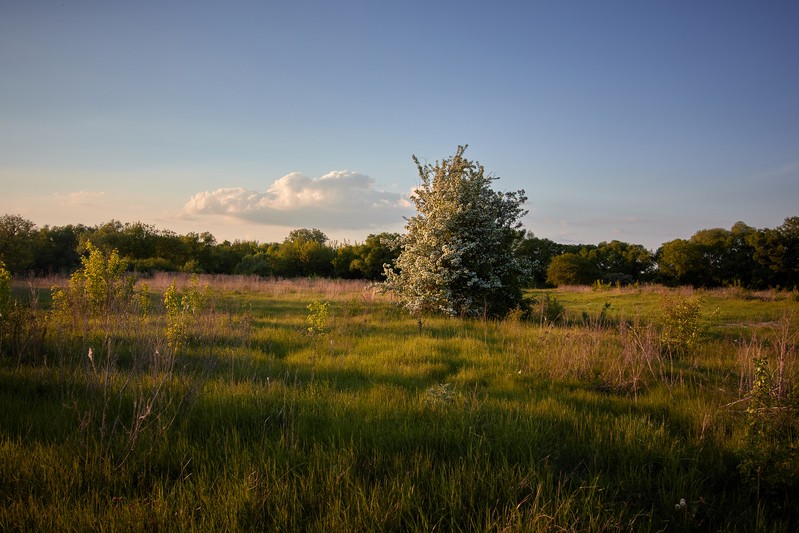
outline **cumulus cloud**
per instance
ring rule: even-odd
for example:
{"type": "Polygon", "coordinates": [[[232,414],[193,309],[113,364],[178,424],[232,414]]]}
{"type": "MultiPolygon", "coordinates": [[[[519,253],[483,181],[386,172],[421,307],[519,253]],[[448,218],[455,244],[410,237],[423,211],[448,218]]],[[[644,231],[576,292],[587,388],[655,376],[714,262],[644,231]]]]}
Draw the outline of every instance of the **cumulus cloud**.
{"type": "Polygon", "coordinates": [[[374,180],[366,175],[350,171],[333,171],[316,179],[297,172],[291,173],[275,181],[263,192],[242,188],[225,188],[196,193],[185,205],[183,211],[186,216],[213,215],[223,215],[250,222],[291,227],[318,227],[322,229],[372,229],[402,223],[403,217],[412,214],[413,207],[407,196],[377,189],[374,180]]]}

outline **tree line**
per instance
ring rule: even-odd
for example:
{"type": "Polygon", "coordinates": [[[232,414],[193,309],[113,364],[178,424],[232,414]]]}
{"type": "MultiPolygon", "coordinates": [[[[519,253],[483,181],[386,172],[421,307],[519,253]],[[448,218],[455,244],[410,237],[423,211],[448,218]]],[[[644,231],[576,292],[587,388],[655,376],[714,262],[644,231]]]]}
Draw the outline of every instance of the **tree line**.
{"type": "Polygon", "coordinates": [[[389,244],[398,235],[386,233],[368,236],[365,242],[355,244],[330,242],[327,236],[318,229],[294,229],[282,242],[262,243],[252,240],[218,241],[210,232],[179,234],[140,222],[125,223],[115,220],[97,226],[74,225],[37,227],[33,222],[18,215],[7,214],[0,217],[0,259],[11,273],[17,275],[68,274],[81,266],[81,256],[87,253],[88,243],[107,254],[114,249],[125,259],[131,271],[147,274],[157,271],[220,274],[236,274],[285,277],[313,276],[377,280],[382,278],[383,262],[391,262],[395,256],[389,244]]]}
{"type": "Polygon", "coordinates": [[[799,286],[799,217],[788,217],[780,227],[758,229],[739,221],[729,230],[718,228],[700,230],[688,239],[676,239],[665,243],[654,253],[639,245],[617,241],[603,242],[598,245],[564,245],[545,239],[526,239],[522,246],[522,253],[532,259],[532,278],[537,285],[590,285],[598,281],[609,284],[654,283],[703,287],[739,286],[752,289],[782,288],[790,290],[799,286]]]}
{"type": "MultiPolygon", "coordinates": [[[[106,253],[114,249],[127,260],[130,270],[144,274],[160,271],[271,276],[288,278],[306,276],[376,280],[385,280],[384,264],[394,264],[400,253],[401,235],[394,233],[371,234],[361,243],[332,242],[318,229],[295,229],[281,242],[261,243],[249,240],[217,241],[210,232],[179,234],[140,222],[124,223],[114,220],[97,226],[74,225],[37,227],[35,223],[18,215],[7,214],[0,217],[0,259],[11,273],[18,276],[69,273],[80,267],[89,242],[106,253]]],[[[737,285],[753,289],[774,288],[791,289],[799,285],[799,217],[789,217],[777,228],[756,229],[740,221],[729,230],[717,228],[700,230],[690,238],[668,241],[653,253],[641,245],[615,241],[592,244],[561,244],[519,229],[519,243],[512,252],[514,257],[525,261],[526,286],[607,283],[613,284],[656,283],[702,287],[737,285]]]]}

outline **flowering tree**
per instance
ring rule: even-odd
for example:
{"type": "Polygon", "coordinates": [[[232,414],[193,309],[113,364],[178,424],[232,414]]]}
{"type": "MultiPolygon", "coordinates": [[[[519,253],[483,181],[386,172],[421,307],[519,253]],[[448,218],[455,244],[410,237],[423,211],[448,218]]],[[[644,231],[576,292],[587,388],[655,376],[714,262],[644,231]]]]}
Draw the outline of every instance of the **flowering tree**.
{"type": "Polygon", "coordinates": [[[399,239],[400,254],[393,264],[385,267],[386,280],[384,288],[398,295],[404,307],[421,319],[423,313],[439,313],[448,315],[501,316],[522,303],[522,290],[526,269],[522,259],[514,257],[514,252],[523,239],[520,220],[526,213],[522,207],[526,199],[524,190],[509,193],[492,191],[491,185],[497,178],[486,174],[483,166],[462,157],[467,146],[459,146],[454,156],[436,163],[422,165],[414,155],[421,182],[413,197],[418,214],[408,219],[406,226],[407,233],[399,239]]]}

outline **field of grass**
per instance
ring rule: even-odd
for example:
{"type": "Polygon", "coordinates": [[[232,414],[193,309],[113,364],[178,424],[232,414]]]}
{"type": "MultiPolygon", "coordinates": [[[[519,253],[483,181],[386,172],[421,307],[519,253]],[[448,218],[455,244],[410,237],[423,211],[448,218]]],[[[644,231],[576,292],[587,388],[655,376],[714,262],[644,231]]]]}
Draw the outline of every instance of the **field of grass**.
{"type": "Polygon", "coordinates": [[[426,318],[422,326],[364,283],[320,280],[285,281],[235,277],[156,277],[121,301],[108,300],[99,315],[51,300],[50,280],[17,284],[21,304],[4,315],[0,376],[0,530],[533,531],[796,531],[799,526],[799,428],[797,410],[799,303],[791,293],[705,292],[657,287],[532,291],[532,313],[496,321],[426,318]],[[164,302],[172,281],[178,307],[164,302]]]}

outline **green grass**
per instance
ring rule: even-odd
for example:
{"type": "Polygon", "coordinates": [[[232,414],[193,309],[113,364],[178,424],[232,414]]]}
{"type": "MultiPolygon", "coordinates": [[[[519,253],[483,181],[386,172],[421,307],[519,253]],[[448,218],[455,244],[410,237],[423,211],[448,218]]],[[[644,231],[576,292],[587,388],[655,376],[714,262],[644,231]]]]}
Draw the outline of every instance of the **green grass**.
{"type": "MultiPolygon", "coordinates": [[[[186,347],[169,370],[143,361],[157,349],[164,354],[164,315],[103,321],[106,331],[44,333],[41,348],[49,358],[24,356],[25,338],[4,336],[0,387],[0,530],[259,530],[364,531],[453,530],[578,531],[796,530],[799,518],[793,504],[799,496],[796,409],[787,396],[777,407],[793,417],[780,421],[777,441],[753,441],[747,425],[752,385],[752,335],[774,367],[782,355],[786,383],[796,385],[797,302],[789,297],[760,298],[718,291],[699,293],[708,323],[698,348],[689,354],[669,354],[658,341],[664,298],[685,296],[662,288],[546,291],[566,308],[561,323],[517,320],[486,322],[429,317],[420,332],[415,321],[363,284],[302,280],[292,283],[239,278],[209,278],[215,303],[191,323],[186,347]],[[738,468],[754,445],[789,453],[776,475],[755,480],[738,468]],[[327,334],[308,335],[308,303],[330,301],[327,334]],[[91,369],[85,352],[93,346],[98,368],[91,369]],[[790,340],[781,353],[774,342],[781,334],[790,340]],[[112,360],[98,343],[111,338],[112,360]],[[608,301],[603,322],[597,319],[608,301]]],[[[775,474],[766,456],[755,454],[764,470],[775,474]]],[[[168,283],[156,279],[150,287],[161,294],[168,283]]],[[[37,312],[46,324],[44,299],[37,312]]]]}

